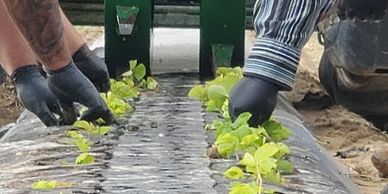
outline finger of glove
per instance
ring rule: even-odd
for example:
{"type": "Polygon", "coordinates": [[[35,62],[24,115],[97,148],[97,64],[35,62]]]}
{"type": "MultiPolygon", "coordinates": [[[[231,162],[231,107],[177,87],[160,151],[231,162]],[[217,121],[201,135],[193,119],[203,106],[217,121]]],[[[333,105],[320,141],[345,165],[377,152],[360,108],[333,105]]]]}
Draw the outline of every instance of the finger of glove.
{"type": "Polygon", "coordinates": [[[94,121],[100,118],[101,118],[106,122],[104,123],[109,124],[113,123],[114,119],[113,115],[112,114],[108,108],[105,103],[99,95],[98,103],[95,103],[99,105],[97,106],[88,106],[88,110],[83,114],[81,116],[81,120],[94,121]]]}
{"type": "Polygon", "coordinates": [[[62,113],[61,124],[66,125],[72,125],[77,119],[77,113],[75,108],[73,104],[74,103],[68,102],[60,101],[60,106],[62,109],[62,113]]]}
{"type": "Polygon", "coordinates": [[[81,116],[81,120],[92,121],[94,121],[100,118],[101,118],[108,124],[112,122],[113,118],[111,115],[112,114],[108,111],[104,111],[100,109],[88,109],[88,111],[87,111],[81,116]]]}
{"type": "Polygon", "coordinates": [[[81,115],[80,120],[83,120],[91,122],[95,121],[99,119],[103,119],[105,124],[110,125],[108,124],[112,124],[116,122],[114,117],[110,110],[106,108],[105,109],[100,107],[98,108],[90,108],[85,112],[81,115]]]}
{"type": "Polygon", "coordinates": [[[50,110],[47,105],[48,104],[43,103],[40,107],[33,110],[32,112],[48,127],[54,126],[58,126],[59,124],[59,122],[54,115],[50,110]]]}
{"type": "Polygon", "coordinates": [[[277,90],[263,81],[249,78],[244,78],[238,82],[232,90],[230,95],[229,102],[229,110],[232,120],[236,119],[241,113],[248,112],[252,114],[252,116],[248,123],[250,126],[255,127],[269,119],[274,109],[276,104],[277,94],[277,90]]]}
{"type": "Polygon", "coordinates": [[[48,107],[51,112],[57,114],[58,116],[62,118],[63,116],[63,114],[59,105],[59,103],[57,99],[53,96],[53,97],[47,100],[46,102],[48,107]]]}
{"type": "Polygon", "coordinates": [[[107,93],[110,89],[110,84],[109,80],[107,81],[105,81],[100,84],[98,88],[97,88],[99,92],[107,93]]]}

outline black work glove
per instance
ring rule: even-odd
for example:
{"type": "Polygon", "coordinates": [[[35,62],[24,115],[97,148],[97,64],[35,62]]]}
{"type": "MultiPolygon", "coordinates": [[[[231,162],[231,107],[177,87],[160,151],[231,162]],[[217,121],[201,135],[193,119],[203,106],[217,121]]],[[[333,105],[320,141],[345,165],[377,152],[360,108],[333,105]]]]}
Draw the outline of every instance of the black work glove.
{"type": "Polygon", "coordinates": [[[41,75],[39,65],[28,65],[19,68],[14,71],[11,76],[16,88],[19,99],[25,108],[33,113],[47,126],[51,126],[60,125],[53,113],[55,113],[61,116],[61,111],[57,99],[50,90],[46,79],[41,75]]]}
{"type": "Polygon", "coordinates": [[[90,50],[86,44],[84,44],[76,51],[72,57],[73,60],[78,69],[91,81],[100,92],[108,92],[110,88],[109,74],[108,72],[107,65],[94,53],[90,50]]]}
{"type": "Polygon", "coordinates": [[[233,120],[237,118],[241,113],[248,112],[252,114],[249,124],[252,127],[256,127],[269,119],[274,110],[277,101],[278,87],[266,81],[254,76],[245,75],[233,88],[230,94],[229,101],[229,111],[230,115],[233,120]]]}
{"type": "Polygon", "coordinates": [[[73,103],[77,102],[85,106],[89,109],[81,116],[81,120],[94,121],[100,118],[104,119],[105,122],[110,123],[113,121],[113,117],[110,111],[97,90],[93,85],[72,62],[65,67],[59,70],[47,72],[48,76],[48,84],[52,92],[56,95],[58,99],[64,115],[65,124],[73,124],[76,120],[76,114],[73,103]]]}

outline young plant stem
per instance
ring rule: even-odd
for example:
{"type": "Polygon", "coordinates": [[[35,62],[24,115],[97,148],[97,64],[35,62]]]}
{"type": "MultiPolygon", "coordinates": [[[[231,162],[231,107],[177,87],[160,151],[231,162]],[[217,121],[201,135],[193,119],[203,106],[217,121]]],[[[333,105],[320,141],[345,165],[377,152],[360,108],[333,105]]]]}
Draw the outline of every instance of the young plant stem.
{"type": "Polygon", "coordinates": [[[257,171],[256,169],[257,178],[256,176],[256,181],[259,186],[259,193],[257,194],[261,194],[262,184],[262,178],[260,172],[259,165],[256,166],[257,171]]]}

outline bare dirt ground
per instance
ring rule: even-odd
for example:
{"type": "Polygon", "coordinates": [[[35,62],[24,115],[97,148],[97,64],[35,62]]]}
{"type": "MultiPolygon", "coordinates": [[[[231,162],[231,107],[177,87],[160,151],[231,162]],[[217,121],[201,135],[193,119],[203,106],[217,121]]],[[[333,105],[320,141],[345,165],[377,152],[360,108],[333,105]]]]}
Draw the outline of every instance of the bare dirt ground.
{"type": "MultiPolygon", "coordinates": [[[[16,97],[16,93],[11,83],[8,79],[5,83],[0,85],[0,126],[10,123],[15,122],[18,117],[23,109],[18,101],[16,97]]],[[[76,26],[77,31],[79,32],[87,44],[90,44],[94,42],[103,32],[103,27],[80,26],[76,26]]]]}
{"type": "Polygon", "coordinates": [[[10,123],[15,121],[19,115],[22,109],[18,102],[16,98],[16,95],[12,86],[12,85],[8,79],[7,82],[1,85],[0,86],[0,126],[4,125],[5,124],[10,123]]]}
{"type": "MultiPolygon", "coordinates": [[[[362,193],[369,194],[378,194],[388,182],[388,179],[379,177],[378,172],[373,166],[371,161],[371,157],[375,151],[381,149],[388,144],[388,136],[382,132],[360,116],[347,110],[339,105],[321,109],[304,108],[299,110],[313,127],[313,134],[323,147],[340,162],[346,166],[353,180],[358,186],[362,193]]],[[[316,36],[313,36],[306,46],[301,61],[294,90],[288,96],[291,101],[295,102],[299,102],[304,98],[306,94],[325,93],[324,88],[319,84],[318,71],[319,62],[323,48],[317,41],[316,36]]]]}

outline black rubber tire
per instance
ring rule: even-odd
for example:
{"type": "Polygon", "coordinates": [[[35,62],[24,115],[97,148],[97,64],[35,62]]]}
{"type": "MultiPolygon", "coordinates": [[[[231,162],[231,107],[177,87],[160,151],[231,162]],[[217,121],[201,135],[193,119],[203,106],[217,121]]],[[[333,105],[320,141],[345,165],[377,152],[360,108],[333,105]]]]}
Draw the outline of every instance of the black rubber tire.
{"type": "Polygon", "coordinates": [[[327,92],[331,98],[333,102],[337,102],[335,100],[334,89],[337,85],[337,78],[333,65],[330,63],[328,54],[326,53],[328,52],[324,52],[321,58],[321,60],[319,66],[319,76],[320,82],[324,87],[327,92]]]}
{"type": "Polygon", "coordinates": [[[3,84],[5,81],[7,77],[7,74],[6,73],[0,65],[0,84],[3,84]]]}
{"type": "Polygon", "coordinates": [[[339,9],[338,13],[340,18],[343,19],[347,19],[368,20],[378,20],[383,18],[387,11],[388,1],[384,0],[340,0],[338,8],[339,9]]]}
{"type": "Polygon", "coordinates": [[[327,91],[331,98],[334,103],[339,104],[354,112],[355,112],[363,116],[377,127],[383,130],[388,130],[388,91],[370,92],[360,92],[353,90],[346,90],[342,88],[338,87],[338,82],[337,75],[335,69],[336,68],[330,61],[330,55],[325,51],[321,59],[319,67],[319,78],[321,83],[327,91]]]}

